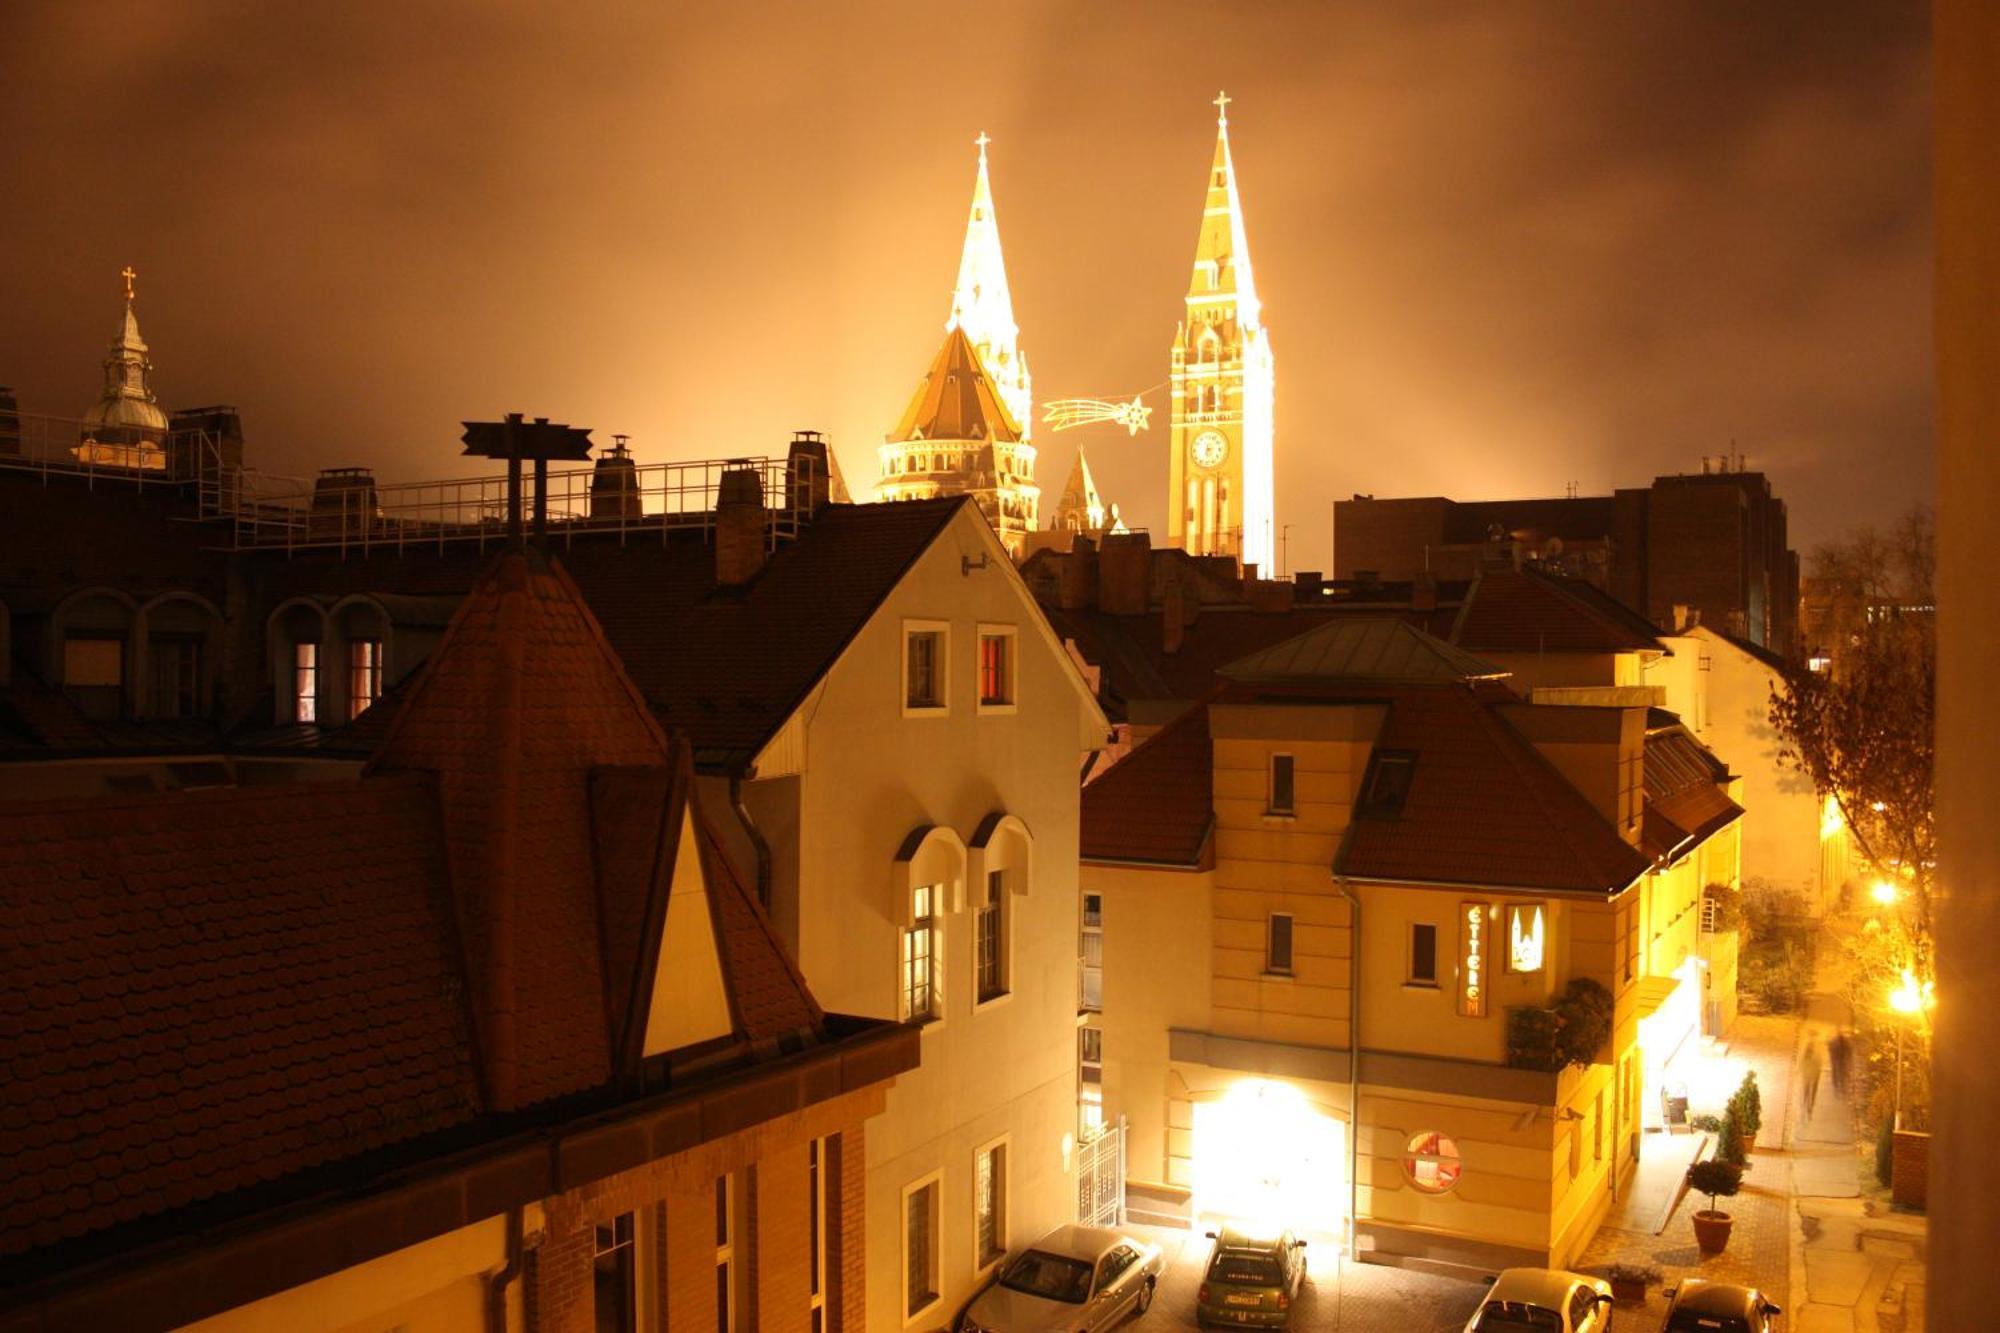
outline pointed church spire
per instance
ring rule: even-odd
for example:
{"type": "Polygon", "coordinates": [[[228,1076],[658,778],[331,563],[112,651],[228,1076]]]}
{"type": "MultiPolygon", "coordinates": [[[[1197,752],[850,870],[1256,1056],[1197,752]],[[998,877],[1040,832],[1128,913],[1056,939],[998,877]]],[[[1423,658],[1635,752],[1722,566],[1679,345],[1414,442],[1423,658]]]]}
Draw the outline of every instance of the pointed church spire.
{"type": "Polygon", "coordinates": [[[990,183],[987,148],[991,140],[983,131],[975,141],[979,149],[976,180],[947,330],[963,328],[1026,438],[1032,430],[1032,399],[1029,372],[1020,349],[990,183]]]}
{"type": "Polygon", "coordinates": [[[142,338],[136,318],[134,288],[135,270],[127,264],[119,273],[124,285],[125,307],[121,329],[110,345],[104,363],[104,389],[101,398],[84,413],[84,436],[99,442],[133,444],[143,440],[156,443],[163,438],[168,423],[150,383],[151,365],[148,346],[142,338]]]}
{"type": "Polygon", "coordinates": [[[1219,298],[1233,299],[1235,321],[1249,330],[1261,326],[1261,307],[1254,282],[1241,203],[1233,168],[1226,108],[1231,99],[1223,92],[1213,103],[1218,107],[1217,137],[1197,251],[1188,295],[1190,304],[1211,304],[1219,298]]]}

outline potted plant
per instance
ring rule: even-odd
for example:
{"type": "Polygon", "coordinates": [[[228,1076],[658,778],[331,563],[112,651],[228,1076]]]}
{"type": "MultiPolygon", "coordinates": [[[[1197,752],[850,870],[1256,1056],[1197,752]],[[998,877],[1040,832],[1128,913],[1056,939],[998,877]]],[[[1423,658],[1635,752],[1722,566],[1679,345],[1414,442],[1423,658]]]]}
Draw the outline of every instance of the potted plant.
{"type": "Polygon", "coordinates": [[[1742,1166],[1716,1157],[1696,1163],[1688,1172],[1688,1186],[1696,1192],[1709,1196],[1710,1207],[1693,1213],[1693,1223],[1700,1252],[1708,1255],[1719,1254],[1726,1248],[1732,1225],[1732,1216],[1716,1207],[1718,1198],[1734,1196],[1741,1187],[1743,1171],[1742,1166]]]}
{"type": "Polygon", "coordinates": [[[1651,1265],[1621,1262],[1612,1264],[1607,1271],[1607,1277],[1611,1286],[1614,1301],[1621,1303],[1644,1303],[1649,1286],[1661,1280],[1661,1270],[1651,1265]]]}

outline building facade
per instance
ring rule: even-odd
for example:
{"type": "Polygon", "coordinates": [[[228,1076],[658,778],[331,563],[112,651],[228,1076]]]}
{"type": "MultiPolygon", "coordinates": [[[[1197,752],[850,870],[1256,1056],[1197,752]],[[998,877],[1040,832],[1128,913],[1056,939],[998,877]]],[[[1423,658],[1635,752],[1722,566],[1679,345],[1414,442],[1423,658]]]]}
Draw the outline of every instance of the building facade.
{"type": "Polygon", "coordinates": [[[1168,540],[1194,554],[1228,556],[1268,574],[1275,570],[1274,423],[1274,360],[1255,282],[1229,140],[1226,95],[1218,98],[1217,136],[1192,274],[1171,354],[1168,497],[1168,540]]]}

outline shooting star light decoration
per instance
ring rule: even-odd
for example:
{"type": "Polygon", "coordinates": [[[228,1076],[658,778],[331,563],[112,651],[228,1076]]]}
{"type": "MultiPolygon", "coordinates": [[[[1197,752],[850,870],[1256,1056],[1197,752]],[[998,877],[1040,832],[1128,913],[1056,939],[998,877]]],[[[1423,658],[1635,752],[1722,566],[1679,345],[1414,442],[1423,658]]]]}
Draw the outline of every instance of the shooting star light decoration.
{"type": "Polygon", "coordinates": [[[1045,404],[1044,422],[1059,432],[1079,426],[1106,421],[1125,427],[1132,436],[1148,428],[1152,408],[1144,405],[1139,394],[1128,402],[1112,402],[1098,399],[1082,398],[1052,400],[1045,404]]]}

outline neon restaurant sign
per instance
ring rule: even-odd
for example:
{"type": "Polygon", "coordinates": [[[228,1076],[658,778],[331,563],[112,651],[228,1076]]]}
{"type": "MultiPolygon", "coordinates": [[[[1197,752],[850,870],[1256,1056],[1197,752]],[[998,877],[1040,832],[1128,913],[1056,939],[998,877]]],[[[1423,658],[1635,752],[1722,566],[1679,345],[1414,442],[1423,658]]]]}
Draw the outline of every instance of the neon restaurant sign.
{"type": "Polygon", "coordinates": [[[1488,965],[1489,953],[1488,924],[1489,904],[1469,901],[1460,904],[1461,937],[1458,1012],[1463,1017],[1485,1017],[1488,1011],[1488,965]]]}

